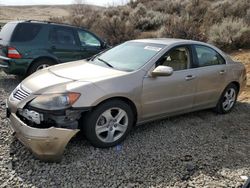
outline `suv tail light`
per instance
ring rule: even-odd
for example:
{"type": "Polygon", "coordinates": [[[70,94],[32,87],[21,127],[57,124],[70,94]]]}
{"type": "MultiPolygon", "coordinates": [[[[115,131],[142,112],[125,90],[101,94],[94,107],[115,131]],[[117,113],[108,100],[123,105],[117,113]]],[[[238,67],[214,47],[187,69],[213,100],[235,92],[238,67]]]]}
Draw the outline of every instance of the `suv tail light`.
{"type": "Polygon", "coordinates": [[[7,57],[16,59],[20,59],[22,57],[20,53],[13,47],[8,47],[8,53],[7,57]]]}

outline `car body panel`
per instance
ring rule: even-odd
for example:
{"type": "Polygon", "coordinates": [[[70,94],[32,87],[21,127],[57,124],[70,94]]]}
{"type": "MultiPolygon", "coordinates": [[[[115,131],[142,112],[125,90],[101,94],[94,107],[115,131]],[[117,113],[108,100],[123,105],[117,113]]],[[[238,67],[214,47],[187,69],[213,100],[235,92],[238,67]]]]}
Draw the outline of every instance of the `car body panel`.
{"type": "Polygon", "coordinates": [[[105,80],[106,78],[110,78],[122,75],[127,74],[126,72],[117,70],[116,69],[112,69],[105,67],[100,66],[89,63],[84,60],[80,60],[82,61],[77,61],[68,63],[63,65],[54,66],[48,69],[49,71],[58,76],[74,80],[80,80],[94,82],[100,80],[105,80]]]}
{"type": "MultiPolygon", "coordinates": [[[[163,49],[143,66],[137,70],[131,72],[116,70],[110,67],[98,65],[83,60],[49,67],[35,73],[26,79],[18,86],[29,92],[29,96],[18,102],[13,96],[15,89],[8,99],[8,106],[11,116],[11,123],[13,128],[19,131],[19,126],[24,123],[16,115],[19,109],[26,108],[28,103],[38,96],[46,94],[54,94],[71,92],[80,93],[80,97],[71,107],[75,109],[92,109],[107,100],[121,98],[119,99],[128,101],[135,106],[134,114],[136,117],[136,124],[141,124],[153,120],[197,110],[215,107],[217,102],[226,86],[232,82],[239,83],[240,93],[246,84],[246,70],[242,64],[234,62],[226,55],[215,47],[200,42],[192,41],[168,39],[150,39],[145,40],[134,40],[138,42],[151,43],[159,43],[167,45],[163,49]],[[151,74],[155,67],[156,63],[160,57],[173,48],[182,45],[191,45],[193,44],[201,44],[214,49],[225,58],[227,64],[196,68],[192,68],[192,61],[189,68],[184,70],[174,71],[171,76],[153,77],[151,74]],[[194,76],[193,79],[189,79],[190,75],[194,76]],[[221,75],[221,70],[225,71],[221,75]]],[[[47,135],[51,138],[51,131],[56,135],[61,132],[54,126],[50,129],[34,129],[30,124],[23,125],[32,138],[31,140],[36,140],[37,134],[47,135]],[[28,130],[30,126],[32,130],[28,130]]],[[[37,141],[34,141],[35,146],[29,141],[23,141],[26,133],[21,131],[18,136],[32,151],[37,149],[37,141]]],[[[67,141],[76,133],[79,129],[72,129],[68,128],[69,132],[64,130],[62,134],[67,141]]],[[[64,139],[63,142],[64,146],[58,142],[53,143],[58,146],[58,153],[52,153],[57,157],[63,153],[60,149],[65,148],[66,142],[64,139]]],[[[51,154],[51,147],[48,147],[48,153],[45,146],[42,146],[44,152],[51,154]]],[[[46,160],[43,153],[35,151],[39,157],[46,160]]]]}
{"type": "Polygon", "coordinates": [[[16,137],[27,147],[32,151],[34,155],[38,157],[39,159],[49,161],[60,161],[64,150],[67,144],[72,137],[78,132],[79,132],[79,129],[72,130],[70,129],[66,129],[51,127],[47,129],[41,129],[35,128],[28,126],[24,123],[13,113],[11,113],[10,118],[9,117],[10,121],[11,128],[15,133],[16,137]]]}
{"type": "Polygon", "coordinates": [[[205,106],[215,106],[217,103],[222,92],[225,88],[227,74],[226,69],[226,65],[218,65],[214,66],[209,66],[197,68],[193,69],[194,75],[195,76],[197,81],[194,102],[194,107],[197,108],[205,106]]]}
{"type": "Polygon", "coordinates": [[[170,76],[164,77],[145,77],[143,81],[142,101],[141,102],[142,104],[143,118],[150,118],[161,115],[166,115],[171,112],[171,113],[185,110],[186,109],[192,108],[193,102],[194,101],[196,80],[191,80],[187,81],[185,77],[191,73],[190,70],[184,70],[180,71],[176,71],[170,76]]]}

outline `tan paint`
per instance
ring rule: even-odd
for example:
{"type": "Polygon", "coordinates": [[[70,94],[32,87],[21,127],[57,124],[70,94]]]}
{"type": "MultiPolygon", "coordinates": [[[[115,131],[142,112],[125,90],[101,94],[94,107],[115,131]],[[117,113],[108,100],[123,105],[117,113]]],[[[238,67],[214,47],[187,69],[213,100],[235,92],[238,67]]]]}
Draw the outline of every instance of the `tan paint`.
{"type": "Polygon", "coordinates": [[[210,108],[215,106],[223,90],[230,82],[235,81],[239,83],[241,91],[246,86],[246,75],[243,65],[234,62],[227,56],[217,48],[204,43],[193,41],[169,39],[149,39],[145,40],[135,40],[139,42],[159,43],[168,45],[158,55],[153,58],[140,69],[133,72],[124,72],[91,64],[83,60],[81,61],[58,65],[39,71],[27,78],[20,85],[31,91],[31,95],[22,101],[15,101],[11,94],[8,101],[9,108],[12,114],[10,118],[12,127],[17,133],[17,137],[41,159],[56,159],[60,158],[67,143],[79,130],[61,129],[53,127],[48,129],[37,129],[30,127],[22,122],[15,114],[18,108],[23,108],[25,104],[40,94],[73,92],[77,92],[81,93],[80,98],[74,103],[73,107],[91,107],[96,106],[103,101],[115,97],[123,97],[129,99],[135,104],[137,112],[137,124],[139,124],[156,119],[201,109],[210,108]],[[175,46],[187,44],[201,44],[213,48],[225,58],[227,63],[224,65],[211,66],[178,71],[174,71],[172,75],[156,77],[152,76],[152,72],[155,68],[155,63],[162,55],[175,46]],[[186,77],[193,75],[191,79],[186,77]],[[226,72],[221,74],[222,69],[226,72]]]}

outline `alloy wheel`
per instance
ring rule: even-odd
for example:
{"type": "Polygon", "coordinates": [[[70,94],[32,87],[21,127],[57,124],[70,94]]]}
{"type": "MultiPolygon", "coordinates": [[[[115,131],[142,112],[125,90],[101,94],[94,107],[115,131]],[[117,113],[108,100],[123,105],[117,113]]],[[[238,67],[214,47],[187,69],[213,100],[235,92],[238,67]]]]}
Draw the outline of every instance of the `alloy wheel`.
{"type": "Polygon", "coordinates": [[[116,141],[124,135],[128,127],[128,123],[129,123],[127,114],[123,109],[119,108],[110,108],[102,113],[99,117],[96,122],[95,131],[98,138],[103,142],[107,143],[111,143],[116,141]]]}
{"type": "Polygon", "coordinates": [[[225,111],[229,111],[233,106],[236,100],[236,92],[234,88],[229,88],[225,93],[222,104],[222,106],[225,111]]]}
{"type": "Polygon", "coordinates": [[[42,64],[38,66],[36,70],[39,71],[37,70],[41,70],[50,66],[47,64],[42,64]]]}

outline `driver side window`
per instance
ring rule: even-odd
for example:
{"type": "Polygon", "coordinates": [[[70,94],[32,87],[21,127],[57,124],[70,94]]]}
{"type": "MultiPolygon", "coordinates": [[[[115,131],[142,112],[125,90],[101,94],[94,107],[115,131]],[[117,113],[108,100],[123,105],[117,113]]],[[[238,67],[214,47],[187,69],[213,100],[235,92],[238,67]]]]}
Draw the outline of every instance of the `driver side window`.
{"type": "Polygon", "coordinates": [[[87,32],[82,30],[78,30],[78,34],[81,44],[81,46],[87,46],[100,47],[101,45],[100,41],[95,37],[91,34],[87,32]]]}
{"type": "Polygon", "coordinates": [[[184,47],[178,47],[174,48],[169,51],[161,57],[157,64],[158,67],[160,65],[172,67],[174,71],[182,70],[187,69],[190,61],[189,51],[188,48],[184,47]]]}

